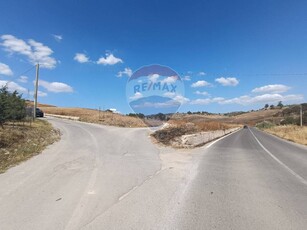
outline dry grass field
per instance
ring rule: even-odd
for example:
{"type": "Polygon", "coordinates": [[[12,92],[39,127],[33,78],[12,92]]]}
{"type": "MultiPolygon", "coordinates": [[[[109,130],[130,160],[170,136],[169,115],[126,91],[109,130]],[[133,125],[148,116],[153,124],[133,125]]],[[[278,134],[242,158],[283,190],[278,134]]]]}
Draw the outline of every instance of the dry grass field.
{"type": "Polygon", "coordinates": [[[307,127],[305,126],[302,127],[294,125],[287,125],[285,126],[276,126],[263,130],[265,131],[272,134],[287,140],[295,142],[301,144],[307,145],[307,127]]]}
{"type": "Polygon", "coordinates": [[[47,121],[37,120],[30,125],[30,123],[23,123],[5,124],[4,129],[0,128],[0,173],[2,173],[10,167],[28,159],[33,156],[39,153],[46,147],[56,141],[60,139],[60,133],[51,126],[47,121]]]}
{"type": "Polygon", "coordinates": [[[256,124],[265,120],[269,120],[278,122],[281,118],[276,117],[275,115],[282,111],[282,109],[274,109],[270,110],[262,110],[246,113],[239,115],[231,117],[230,116],[228,122],[243,124],[247,124],[251,126],[253,126],[256,124]]]}
{"type": "Polygon", "coordinates": [[[92,109],[76,108],[71,108],[51,107],[43,107],[42,109],[45,113],[52,114],[77,117],[81,118],[78,120],[91,123],[95,123],[114,126],[125,127],[144,127],[146,126],[142,120],[138,118],[134,117],[131,117],[123,115],[110,112],[105,112],[92,109]]]}
{"type": "Polygon", "coordinates": [[[210,115],[190,114],[192,115],[184,114],[177,114],[173,116],[172,120],[182,120],[186,122],[191,122],[195,123],[200,122],[204,122],[213,121],[222,123],[233,124],[247,124],[251,126],[253,126],[258,123],[262,121],[267,120],[276,121],[282,119],[275,116],[274,115],[278,114],[278,113],[283,110],[279,109],[275,109],[271,110],[262,110],[251,112],[246,113],[234,116],[218,115],[210,115]]]}

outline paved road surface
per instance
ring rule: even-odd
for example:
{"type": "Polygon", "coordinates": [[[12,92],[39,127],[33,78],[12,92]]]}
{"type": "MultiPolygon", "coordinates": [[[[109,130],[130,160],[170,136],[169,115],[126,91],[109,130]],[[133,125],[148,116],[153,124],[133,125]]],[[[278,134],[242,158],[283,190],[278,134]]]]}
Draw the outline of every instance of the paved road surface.
{"type": "Polygon", "coordinates": [[[243,129],[212,144],[193,150],[174,150],[153,145],[149,137],[149,129],[131,129],[102,126],[52,118],[47,118],[55,127],[60,128],[63,134],[61,141],[51,146],[41,154],[22,164],[9,170],[0,176],[0,229],[155,229],[307,229],[307,148],[284,141],[254,129],[243,129]]]}

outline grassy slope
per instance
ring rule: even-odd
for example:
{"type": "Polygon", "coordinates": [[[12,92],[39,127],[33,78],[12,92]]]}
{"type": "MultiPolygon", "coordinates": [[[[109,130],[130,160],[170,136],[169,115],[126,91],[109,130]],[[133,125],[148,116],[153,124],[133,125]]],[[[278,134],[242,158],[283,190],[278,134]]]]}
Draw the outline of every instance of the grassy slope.
{"type": "Polygon", "coordinates": [[[46,121],[37,120],[31,125],[27,123],[23,125],[22,123],[17,123],[13,126],[12,124],[5,125],[5,129],[0,129],[0,173],[5,172],[9,168],[19,163],[28,159],[33,156],[38,154],[49,145],[56,141],[60,139],[60,133],[52,127],[52,125],[46,121]]]}

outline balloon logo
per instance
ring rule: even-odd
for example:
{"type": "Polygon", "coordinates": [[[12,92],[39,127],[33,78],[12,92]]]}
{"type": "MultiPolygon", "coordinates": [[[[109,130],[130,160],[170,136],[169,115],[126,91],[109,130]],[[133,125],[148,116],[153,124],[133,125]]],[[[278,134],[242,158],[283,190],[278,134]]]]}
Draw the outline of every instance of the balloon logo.
{"type": "Polygon", "coordinates": [[[168,67],[159,65],[152,65],[148,66],[145,66],[135,71],[129,79],[126,86],[126,93],[128,102],[132,110],[137,114],[141,114],[147,116],[151,115],[162,114],[170,116],[177,112],[181,105],[185,101],[184,94],[184,85],[182,80],[178,74],[175,71],[168,67]]]}

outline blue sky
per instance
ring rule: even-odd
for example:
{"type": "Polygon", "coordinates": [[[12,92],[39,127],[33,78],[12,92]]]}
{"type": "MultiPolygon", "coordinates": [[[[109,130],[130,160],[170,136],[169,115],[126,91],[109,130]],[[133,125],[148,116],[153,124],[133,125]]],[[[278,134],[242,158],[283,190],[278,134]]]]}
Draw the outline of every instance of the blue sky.
{"type": "Polygon", "coordinates": [[[126,84],[130,73],[145,65],[158,64],[168,66],[176,71],[185,81],[185,100],[179,111],[199,111],[222,112],[262,108],[265,103],[276,104],[280,99],[286,104],[306,101],[307,71],[307,1],[221,1],[217,0],[211,1],[73,1],[2,1],[0,9],[0,85],[9,82],[10,88],[19,90],[27,98],[32,98],[35,69],[29,69],[37,62],[41,62],[39,102],[69,107],[104,108],[115,108],[123,113],[132,112],[126,98],[126,84]]]}

